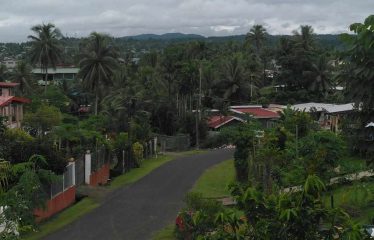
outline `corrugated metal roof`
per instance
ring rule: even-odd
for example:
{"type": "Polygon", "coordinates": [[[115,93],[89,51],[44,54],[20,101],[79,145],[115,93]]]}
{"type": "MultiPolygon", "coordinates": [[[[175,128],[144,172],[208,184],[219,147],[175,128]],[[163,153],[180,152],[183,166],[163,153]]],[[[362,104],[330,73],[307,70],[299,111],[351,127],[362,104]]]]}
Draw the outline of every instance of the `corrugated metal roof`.
{"type": "MultiPolygon", "coordinates": [[[[56,69],[50,68],[48,68],[48,74],[76,74],[78,73],[80,69],[76,67],[57,67],[56,69]]],[[[45,73],[44,69],[38,68],[34,68],[32,71],[32,73],[37,74],[45,74],[45,73]]]]}
{"type": "Polygon", "coordinates": [[[314,112],[324,112],[333,113],[351,111],[355,108],[353,103],[343,104],[336,104],[320,103],[316,103],[312,102],[310,103],[297,104],[292,106],[291,107],[291,108],[297,111],[314,112]]]}
{"type": "Polygon", "coordinates": [[[0,82],[0,88],[11,88],[15,87],[19,85],[19,83],[9,82],[0,82]]]}
{"type": "Polygon", "coordinates": [[[274,118],[278,118],[280,117],[278,113],[265,109],[261,107],[244,107],[240,108],[231,109],[231,111],[238,113],[245,114],[249,114],[253,116],[254,118],[263,119],[267,118],[268,119],[274,118]]]}
{"type": "Polygon", "coordinates": [[[211,116],[208,120],[208,125],[211,129],[212,128],[216,129],[234,120],[242,122],[244,122],[245,121],[241,119],[233,116],[211,116]]]}

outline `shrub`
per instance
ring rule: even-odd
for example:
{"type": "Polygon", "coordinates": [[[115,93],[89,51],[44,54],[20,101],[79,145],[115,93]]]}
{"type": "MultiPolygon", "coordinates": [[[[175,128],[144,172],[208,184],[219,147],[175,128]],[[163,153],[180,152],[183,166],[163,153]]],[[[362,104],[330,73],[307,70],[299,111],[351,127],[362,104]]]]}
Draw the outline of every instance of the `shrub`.
{"type": "Polygon", "coordinates": [[[138,143],[140,142],[136,142],[132,145],[132,149],[134,161],[137,167],[140,167],[141,163],[143,159],[143,152],[144,150],[142,144],[138,143]]]}

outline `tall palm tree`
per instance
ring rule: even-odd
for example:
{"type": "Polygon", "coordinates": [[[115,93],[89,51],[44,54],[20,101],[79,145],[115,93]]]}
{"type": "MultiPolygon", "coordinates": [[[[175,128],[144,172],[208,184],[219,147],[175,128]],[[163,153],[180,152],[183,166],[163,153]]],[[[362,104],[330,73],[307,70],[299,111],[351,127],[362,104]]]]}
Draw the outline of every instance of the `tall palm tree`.
{"type": "Polygon", "coordinates": [[[16,68],[11,72],[10,79],[20,84],[19,87],[22,94],[23,94],[32,90],[31,83],[32,79],[32,75],[31,66],[24,61],[20,61],[19,63],[18,61],[16,68]]]}
{"type": "Polygon", "coordinates": [[[311,80],[310,85],[310,89],[313,91],[321,93],[325,98],[328,91],[332,84],[331,81],[332,80],[331,75],[331,70],[329,67],[328,62],[325,56],[321,54],[311,66],[311,70],[309,71],[304,71],[303,74],[305,76],[311,80]]]}
{"type": "Polygon", "coordinates": [[[296,37],[296,39],[299,47],[300,46],[303,50],[308,51],[313,50],[314,45],[315,41],[314,36],[314,31],[312,27],[308,25],[301,25],[300,28],[300,32],[296,31],[293,32],[296,37]]]}
{"type": "Polygon", "coordinates": [[[223,97],[228,100],[237,101],[237,103],[241,103],[244,101],[248,101],[251,96],[251,91],[258,85],[257,76],[253,73],[248,73],[244,67],[242,57],[240,54],[236,54],[225,61],[223,66],[221,75],[222,79],[218,84],[218,88],[224,89],[223,97]]]}
{"type": "Polygon", "coordinates": [[[112,84],[112,76],[114,72],[118,67],[118,63],[116,59],[118,54],[113,47],[109,42],[109,36],[99,33],[93,32],[88,39],[87,44],[81,59],[79,63],[80,69],[79,74],[82,78],[84,86],[89,90],[94,92],[95,96],[95,116],[98,112],[98,106],[101,88],[112,84]]]}
{"type": "Polygon", "coordinates": [[[261,25],[254,25],[247,34],[246,37],[247,42],[252,43],[255,47],[257,53],[258,55],[266,39],[266,37],[267,33],[265,28],[261,25]]]}
{"type": "Polygon", "coordinates": [[[56,68],[56,64],[60,62],[62,57],[63,51],[60,41],[62,35],[59,29],[55,27],[55,25],[51,23],[46,24],[42,23],[44,24],[34,26],[30,29],[36,34],[27,36],[31,41],[32,45],[30,53],[31,55],[31,62],[34,64],[38,64],[45,74],[45,92],[47,88],[48,74],[48,67],[56,68]]]}

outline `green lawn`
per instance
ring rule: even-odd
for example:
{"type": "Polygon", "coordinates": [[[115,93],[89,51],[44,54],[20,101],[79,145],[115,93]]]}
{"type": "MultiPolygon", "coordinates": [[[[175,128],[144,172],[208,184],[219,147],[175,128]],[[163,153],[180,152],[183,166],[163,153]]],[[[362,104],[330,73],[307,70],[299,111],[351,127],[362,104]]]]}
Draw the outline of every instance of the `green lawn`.
{"type": "Polygon", "coordinates": [[[73,205],[73,206],[68,208],[45,223],[40,225],[40,231],[26,235],[21,239],[30,240],[35,240],[40,239],[63,227],[84,215],[85,214],[91,211],[100,205],[92,199],[86,198],[73,205]]]}
{"type": "MultiPolygon", "coordinates": [[[[334,201],[334,206],[342,208],[350,214],[352,218],[362,223],[368,224],[370,221],[370,219],[374,217],[374,182],[358,182],[351,185],[347,185],[341,186],[336,189],[332,190],[334,201]]],[[[330,206],[330,192],[325,197],[324,201],[327,206],[330,206]]]]}
{"type": "Polygon", "coordinates": [[[228,185],[235,180],[235,176],[234,161],[232,160],[227,160],[208,169],[204,173],[198,180],[195,184],[192,190],[193,192],[197,192],[202,193],[204,197],[211,198],[218,198],[223,197],[231,195],[228,190],[228,185]]]}

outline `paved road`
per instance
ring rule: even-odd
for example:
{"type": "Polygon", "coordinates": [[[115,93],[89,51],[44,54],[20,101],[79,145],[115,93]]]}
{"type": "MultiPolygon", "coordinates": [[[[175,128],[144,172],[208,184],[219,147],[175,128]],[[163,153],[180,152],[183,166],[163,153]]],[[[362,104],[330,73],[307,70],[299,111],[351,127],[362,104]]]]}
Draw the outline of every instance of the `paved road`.
{"type": "Polygon", "coordinates": [[[213,165],[225,160],[232,158],[232,150],[220,149],[197,155],[182,157],[167,163],[157,169],[137,182],[129,186],[119,189],[111,194],[104,202],[103,205],[84,216],[80,219],[46,238],[48,240],[118,240],[136,240],[151,239],[152,233],[173,222],[177,213],[183,206],[183,199],[186,193],[189,191],[203,171],[213,165]]]}

